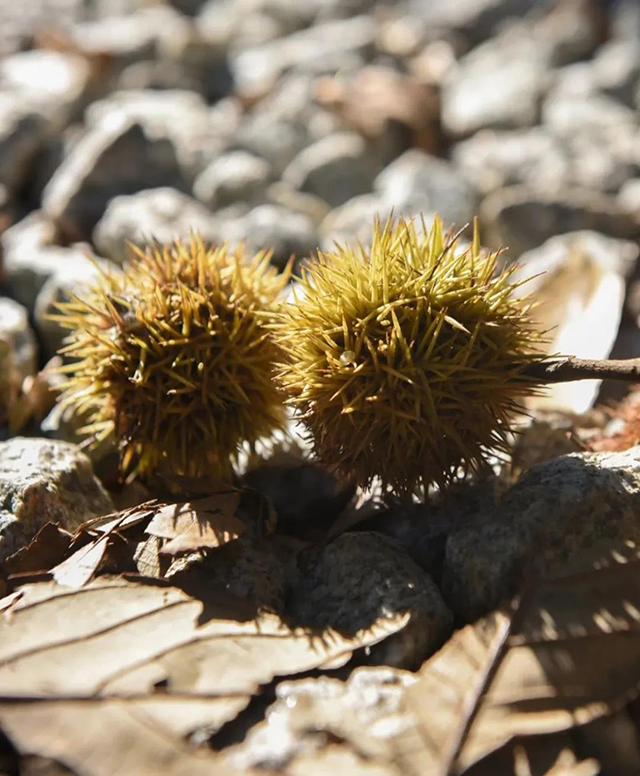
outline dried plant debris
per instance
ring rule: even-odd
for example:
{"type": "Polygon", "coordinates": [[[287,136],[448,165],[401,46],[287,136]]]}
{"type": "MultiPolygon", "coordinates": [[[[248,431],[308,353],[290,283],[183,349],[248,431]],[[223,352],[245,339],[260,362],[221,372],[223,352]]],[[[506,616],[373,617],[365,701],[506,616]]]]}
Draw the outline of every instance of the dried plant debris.
{"type": "Polygon", "coordinates": [[[444,234],[441,222],[436,218],[430,230],[403,220],[375,224],[371,250],[338,246],[335,253],[322,254],[303,271],[302,294],[282,311],[276,330],[288,356],[279,376],[293,406],[310,431],[316,455],[327,464],[335,464],[365,487],[376,477],[397,493],[406,494],[434,483],[447,485],[463,472],[484,469],[488,449],[507,451],[509,422],[521,399],[535,389],[534,381],[525,374],[526,367],[542,357],[538,347],[541,338],[529,316],[530,303],[526,298],[513,300],[512,268],[496,274],[497,254],[481,250],[477,225],[472,245],[464,248],[453,233],[444,234]]]}
{"type": "Polygon", "coordinates": [[[587,724],[616,712],[637,695],[640,684],[640,668],[637,658],[640,640],[640,559],[624,547],[595,563],[592,571],[547,580],[515,603],[512,609],[498,611],[456,633],[443,649],[423,665],[418,682],[407,689],[406,706],[416,715],[423,742],[421,773],[446,774],[464,773],[494,753],[520,740],[530,752],[535,741],[584,725],[583,737],[589,732],[587,724]]]}
{"type": "Polygon", "coordinates": [[[382,621],[357,639],[348,639],[331,630],[313,634],[307,629],[291,628],[273,614],[250,617],[232,596],[211,593],[204,603],[167,584],[126,581],[116,577],[103,577],[74,592],[53,582],[25,585],[13,597],[0,603],[3,614],[0,630],[0,726],[19,752],[62,760],[80,774],[135,773],[177,774],[214,773],[221,758],[206,749],[198,751],[194,742],[203,741],[235,717],[276,675],[289,676],[326,666],[337,667],[348,662],[354,650],[362,649],[401,628],[406,618],[382,621]],[[206,610],[209,617],[201,624],[206,610]]]}
{"type": "Polygon", "coordinates": [[[268,329],[270,314],[288,277],[269,265],[269,253],[261,252],[249,262],[241,249],[231,252],[224,247],[208,247],[195,235],[189,242],[149,246],[144,252],[135,248],[131,261],[120,274],[102,274],[101,282],[84,296],[59,305],[62,313],[54,318],[71,331],[62,354],[75,360],[62,368],[68,375],[61,402],[88,417],[84,431],[97,443],[115,433],[123,475],[162,469],[175,474],[196,475],[206,474],[228,480],[242,443],[250,444],[284,426],[286,415],[273,379],[273,365],[280,351],[268,329]]]}
{"type": "Polygon", "coordinates": [[[626,450],[640,443],[640,391],[635,387],[624,400],[608,410],[611,421],[600,433],[594,434],[588,442],[589,448],[595,451],[619,451],[626,450]]]}

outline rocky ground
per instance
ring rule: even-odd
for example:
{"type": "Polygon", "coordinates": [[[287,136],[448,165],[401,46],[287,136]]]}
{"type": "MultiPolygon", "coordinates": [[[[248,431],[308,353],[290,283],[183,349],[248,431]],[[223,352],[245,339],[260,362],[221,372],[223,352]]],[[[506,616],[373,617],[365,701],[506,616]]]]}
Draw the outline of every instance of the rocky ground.
{"type": "MultiPolygon", "coordinates": [[[[69,543],[44,565],[16,563],[16,555],[52,520],[70,532],[90,519],[139,504],[156,493],[139,485],[124,492],[115,486],[113,450],[80,451],[77,422],[54,404],[59,380],[52,371],[65,332],[47,317],[54,305],[95,278],[98,265],[123,265],[128,241],[167,240],[198,230],[206,240],[273,249],[273,264],[302,261],[339,240],[368,240],[374,215],[440,216],[461,229],[479,214],[484,244],[508,248],[503,261],[521,261],[524,274],[548,273],[535,281],[545,323],[558,328],[554,349],[591,357],[637,357],[640,347],[640,6],[635,0],[136,0],[0,0],[0,560],[11,563],[0,581],[12,596],[19,587],[14,574],[47,571],[63,558],[69,543]]],[[[486,615],[523,585],[549,572],[592,570],[593,553],[640,541],[640,428],[633,402],[613,420],[602,403],[623,397],[626,387],[592,384],[579,395],[558,391],[530,407],[533,417],[517,444],[511,466],[497,470],[495,481],[471,484],[430,505],[375,505],[308,461],[280,458],[248,471],[243,482],[269,497],[280,527],[267,538],[249,531],[234,549],[219,547],[209,569],[209,583],[307,627],[329,627],[342,634],[365,633],[376,622],[409,613],[409,620],[386,638],[360,642],[359,662],[376,664],[318,678],[319,661],[301,678],[280,682],[274,669],[238,720],[192,725],[190,742],[224,752],[224,768],[268,768],[301,775],[343,768],[345,773],[390,774],[414,772],[389,742],[407,733],[405,695],[422,674],[414,674],[459,628],[486,615]]],[[[37,774],[42,761],[58,763],[48,774],[122,772],[74,761],[31,741],[8,710],[0,665],[0,725],[23,758],[21,773],[37,774]]],[[[151,573],[140,557],[170,537],[153,534],[126,539],[135,555],[109,569],[161,577],[187,592],[198,554],[151,573]]],[[[640,766],[638,750],[609,768],[614,754],[597,735],[568,741],[576,757],[600,757],[601,769],[566,773],[635,773],[640,766]]],[[[164,765],[149,773],[200,773],[190,760],[186,771],[164,765]]],[[[618,703],[616,736],[638,712],[622,718],[618,703]]]]}

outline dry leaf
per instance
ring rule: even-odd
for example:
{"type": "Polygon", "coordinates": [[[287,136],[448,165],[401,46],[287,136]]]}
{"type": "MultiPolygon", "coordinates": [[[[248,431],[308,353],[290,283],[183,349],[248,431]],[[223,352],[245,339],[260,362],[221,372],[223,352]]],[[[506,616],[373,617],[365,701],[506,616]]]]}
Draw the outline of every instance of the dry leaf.
{"type": "MultiPolygon", "coordinates": [[[[344,664],[355,649],[365,647],[404,627],[407,617],[383,620],[361,639],[348,639],[332,631],[314,635],[305,630],[287,627],[277,616],[264,614],[248,620],[234,598],[218,592],[204,603],[165,583],[134,582],[115,577],[102,577],[74,591],[51,582],[27,585],[8,599],[5,616],[0,620],[0,726],[20,753],[59,760],[82,776],[140,775],[145,776],[210,776],[233,771],[227,762],[220,767],[220,757],[209,750],[199,751],[186,740],[195,733],[201,741],[235,718],[248,704],[253,694],[275,677],[322,668],[326,664],[344,664]],[[208,612],[206,625],[198,625],[205,608],[208,612]]],[[[0,600],[0,613],[6,604],[0,600]]]]}
{"type": "Polygon", "coordinates": [[[420,669],[421,680],[406,690],[406,705],[415,715],[425,744],[420,756],[422,773],[440,775],[462,773],[511,741],[563,731],[613,713],[635,695],[640,685],[640,560],[625,562],[621,554],[619,560],[592,571],[544,581],[518,604],[513,612],[499,611],[460,631],[420,669]]]}
{"type": "Polygon", "coordinates": [[[240,495],[236,490],[213,495],[189,502],[162,505],[155,513],[145,532],[151,535],[170,540],[160,549],[163,554],[174,554],[206,547],[219,547],[241,536],[247,529],[247,525],[235,515],[240,502],[240,495]]]}
{"type": "Polygon", "coordinates": [[[72,535],[53,522],[49,522],[42,527],[28,545],[19,550],[8,558],[4,564],[4,569],[7,574],[14,574],[47,570],[61,561],[71,544],[72,535]]]}
{"type": "MultiPolygon", "coordinates": [[[[589,238],[573,236],[571,249],[564,244],[565,236],[558,236],[533,252],[537,258],[523,257],[522,272],[543,273],[522,287],[523,293],[533,293],[536,304],[534,316],[541,329],[549,332],[550,341],[547,349],[550,354],[559,353],[588,358],[608,358],[617,336],[622,314],[626,284],[620,268],[615,266],[610,256],[601,256],[602,250],[597,243],[590,245],[589,238]]],[[[578,382],[550,384],[543,394],[528,401],[530,407],[561,409],[579,414],[588,410],[596,399],[601,380],[584,380],[578,382]]]]}
{"type": "MultiPolygon", "coordinates": [[[[130,517],[126,511],[122,516],[109,523],[109,527],[93,541],[83,545],[68,558],[57,565],[51,571],[54,579],[58,584],[74,588],[80,588],[93,578],[104,558],[109,546],[109,541],[112,535],[130,517]]],[[[78,530],[76,536],[83,534],[82,525],[78,530]]]]}

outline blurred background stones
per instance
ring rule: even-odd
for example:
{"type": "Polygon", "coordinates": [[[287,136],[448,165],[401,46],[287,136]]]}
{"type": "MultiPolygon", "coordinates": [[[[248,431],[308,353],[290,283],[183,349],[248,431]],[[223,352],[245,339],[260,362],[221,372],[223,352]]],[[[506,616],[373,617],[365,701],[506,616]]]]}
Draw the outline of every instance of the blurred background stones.
{"type": "MultiPolygon", "coordinates": [[[[616,276],[616,301],[605,314],[610,354],[636,355],[639,346],[637,244],[640,234],[640,9],[634,0],[308,0],[30,0],[26,7],[0,0],[0,191],[1,297],[21,305],[37,349],[36,371],[53,355],[64,334],[47,318],[56,303],[96,276],[92,255],[115,266],[127,261],[127,242],[165,241],[199,231],[208,242],[244,243],[249,251],[272,248],[272,262],[281,269],[293,255],[296,263],[339,242],[356,238],[367,244],[375,215],[440,216],[458,230],[479,214],[485,245],[506,248],[505,259],[538,266],[537,252],[554,251],[554,273],[561,272],[567,287],[583,288],[586,276],[569,243],[547,243],[560,235],[589,232],[595,252],[633,256],[616,276]]],[[[568,314],[555,280],[545,300],[560,321],[568,314]]]]}

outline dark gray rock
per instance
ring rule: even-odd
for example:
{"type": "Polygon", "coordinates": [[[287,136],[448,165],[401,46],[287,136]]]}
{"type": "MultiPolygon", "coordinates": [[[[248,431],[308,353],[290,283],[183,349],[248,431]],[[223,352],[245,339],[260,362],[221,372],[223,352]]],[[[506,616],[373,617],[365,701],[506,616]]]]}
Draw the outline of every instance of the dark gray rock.
{"type": "Polygon", "coordinates": [[[282,613],[284,609],[286,578],[285,569],[269,539],[243,536],[239,539],[214,550],[196,552],[184,557],[175,559],[165,576],[174,584],[196,595],[199,587],[208,590],[218,588],[248,601],[260,608],[282,613]]]}
{"type": "Polygon", "coordinates": [[[89,240],[94,227],[103,215],[109,201],[119,194],[130,194],[144,189],[168,186],[183,190],[190,188],[179,165],[174,144],[168,138],[152,139],[140,124],[125,120],[114,122],[106,121],[92,128],[73,149],[53,175],[43,193],[43,208],[46,214],[54,220],[65,237],[70,240],[89,240]]]}
{"type": "Polygon", "coordinates": [[[33,171],[34,164],[49,135],[47,121],[42,115],[22,105],[9,93],[0,93],[0,184],[6,188],[7,193],[17,192],[25,185],[33,171]]]}
{"type": "Polygon", "coordinates": [[[334,207],[338,206],[358,195],[371,191],[378,166],[371,154],[364,139],[354,133],[341,133],[326,137],[301,151],[283,173],[283,180],[295,188],[316,195],[334,207]]]}
{"type": "Polygon", "coordinates": [[[541,245],[544,241],[557,234],[585,230],[597,231],[615,237],[632,239],[640,235],[640,219],[637,214],[624,213],[618,207],[614,197],[584,189],[569,189],[557,192],[535,192],[524,186],[512,186],[496,192],[485,199],[481,207],[481,221],[485,226],[485,236],[488,244],[494,247],[508,247],[510,256],[515,259],[525,251],[541,245]]]}
{"type": "Polygon", "coordinates": [[[44,439],[15,437],[9,441],[0,443],[0,509],[11,513],[22,525],[27,539],[32,538],[38,530],[50,521],[60,522],[62,527],[71,530],[90,518],[108,514],[113,508],[110,498],[91,470],[90,460],[73,445],[44,439]]]}
{"type": "Polygon", "coordinates": [[[291,593],[288,610],[295,619],[304,624],[330,626],[346,634],[352,634],[372,626],[378,618],[406,612],[411,612],[411,620],[404,629],[372,649],[376,662],[403,668],[417,668],[426,657],[434,652],[450,632],[451,618],[436,586],[428,575],[394,541],[374,532],[344,533],[327,546],[314,548],[299,556],[298,564],[301,574],[291,593]]]}
{"type": "Polygon", "coordinates": [[[0,341],[8,344],[12,352],[12,362],[22,379],[36,372],[38,360],[38,351],[35,336],[30,326],[27,309],[12,299],[0,296],[0,341]]]}
{"type": "Polygon", "coordinates": [[[455,137],[468,136],[483,128],[502,129],[523,128],[537,123],[542,99],[550,80],[548,59],[546,53],[528,33],[513,29],[479,46],[461,59],[447,74],[442,85],[442,123],[446,132],[455,137]]]}
{"type": "Polygon", "coordinates": [[[457,616],[465,621],[473,620],[495,607],[501,599],[514,593],[525,579],[529,580],[551,569],[558,569],[570,562],[579,568],[580,554],[611,543],[640,540],[640,448],[636,447],[621,453],[579,453],[563,456],[533,467],[506,495],[493,513],[476,515],[476,521],[453,533],[448,539],[442,585],[443,595],[457,616]]]}
{"type": "Polygon", "coordinates": [[[406,152],[386,167],[377,177],[374,183],[374,189],[378,192],[385,204],[399,213],[410,215],[438,213],[446,224],[454,224],[461,227],[473,219],[477,204],[475,195],[452,164],[417,149],[413,149],[406,152]]]}
{"type": "Polygon", "coordinates": [[[129,254],[126,242],[140,245],[153,239],[163,242],[188,238],[193,230],[201,235],[205,241],[218,242],[220,232],[219,223],[211,212],[197,200],[173,188],[163,187],[146,189],[135,194],[118,196],[111,200],[93,232],[93,242],[100,254],[119,264],[123,263],[129,254]]]}
{"type": "MultiPolygon", "coordinates": [[[[86,111],[85,119],[90,129],[94,130],[128,121],[139,124],[151,142],[169,141],[175,151],[182,175],[190,183],[209,161],[212,155],[219,152],[226,132],[233,133],[234,125],[229,125],[228,110],[219,111],[209,108],[202,95],[192,91],[143,89],[114,92],[107,97],[92,103],[86,111]]],[[[154,185],[170,185],[170,181],[165,181],[154,185]]]]}
{"type": "Polygon", "coordinates": [[[0,510],[0,564],[4,561],[11,555],[23,547],[28,543],[28,538],[23,525],[20,522],[14,515],[4,510],[0,510]]]}
{"type": "Polygon", "coordinates": [[[265,204],[252,209],[247,214],[228,223],[221,222],[220,232],[222,240],[232,243],[243,242],[250,254],[266,249],[272,250],[272,264],[282,268],[293,255],[298,259],[308,256],[318,247],[319,238],[313,223],[309,217],[299,213],[293,213],[280,206],[265,204]]]}
{"type": "Polygon", "coordinates": [[[253,203],[262,197],[272,176],[270,163],[264,159],[244,151],[232,151],[217,158],[201,172],[194,184],[193,190],[196,197],[213,210],[239,202],[253,203]]]}

